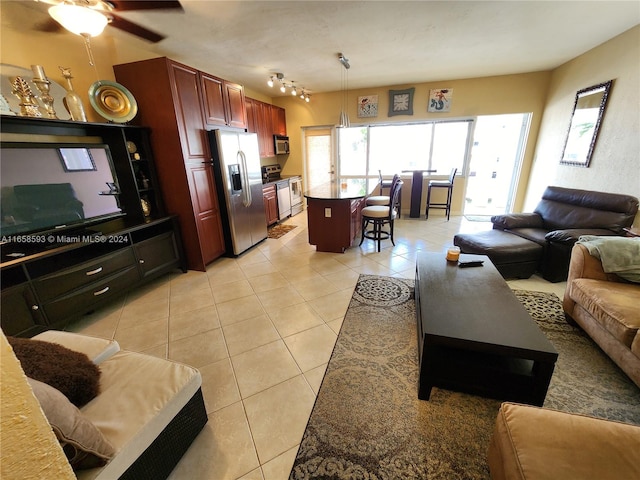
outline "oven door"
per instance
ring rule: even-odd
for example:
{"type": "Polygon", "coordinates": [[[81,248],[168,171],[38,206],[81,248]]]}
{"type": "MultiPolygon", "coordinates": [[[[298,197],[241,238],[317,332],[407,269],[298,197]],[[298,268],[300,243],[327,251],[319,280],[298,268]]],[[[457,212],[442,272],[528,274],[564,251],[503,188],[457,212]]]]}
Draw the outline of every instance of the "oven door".
{"type": "Polygon", "coordinates": [[[294,177],[290,179],[290,186],[291,208],[292,212],[291,215],[294,215],[302,211],[303,196],[302,189],[302,181],[301,177],[294,177]]]}

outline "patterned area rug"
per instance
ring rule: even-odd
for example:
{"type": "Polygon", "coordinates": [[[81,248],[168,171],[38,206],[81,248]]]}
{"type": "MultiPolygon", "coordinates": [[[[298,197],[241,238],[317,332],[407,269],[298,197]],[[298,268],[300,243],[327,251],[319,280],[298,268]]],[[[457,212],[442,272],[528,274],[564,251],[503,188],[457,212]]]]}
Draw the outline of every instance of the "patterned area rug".
{"type": "Polygon", "coordinates": [[[277,239],[281,237],[290,231],[296,228],[298,226],[294,225],[278,224],[268,229],[268,238],[277,239]]]}
{"type": "MultiPolygon", "coordinates": [[[[500,402],[472,395],[434,388],[429,402],[417,399],[418,366],[413,281],[379,276],[361,275],[355,290],[294,464],[290,479],[489,479],[486,454],[500,402]]],[[[559,352],[559,356],[544,407],[640,424],[640,391],[599,349],[585,334],[566,323],[559,298],[552,294],[516,290],[517,296],[559,352]]]]}

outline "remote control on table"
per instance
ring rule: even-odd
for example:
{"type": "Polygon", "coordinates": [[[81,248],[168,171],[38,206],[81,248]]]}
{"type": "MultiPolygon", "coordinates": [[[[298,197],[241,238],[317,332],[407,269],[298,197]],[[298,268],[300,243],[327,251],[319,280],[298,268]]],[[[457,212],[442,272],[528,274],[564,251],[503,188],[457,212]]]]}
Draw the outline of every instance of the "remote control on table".
{"type": "Polygon", "coordinates": [[[477,261],[460,261],[458,265],[461,268],[475,267],[482,266],[484,262],[485,261],[479,260],[477,261]]]}

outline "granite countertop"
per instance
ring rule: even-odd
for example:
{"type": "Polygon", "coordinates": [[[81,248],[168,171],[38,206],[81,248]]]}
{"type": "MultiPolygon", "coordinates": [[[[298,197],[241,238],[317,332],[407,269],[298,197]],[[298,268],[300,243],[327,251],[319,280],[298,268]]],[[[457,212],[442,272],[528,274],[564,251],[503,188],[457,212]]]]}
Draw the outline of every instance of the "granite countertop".
{"type": "Polygon", "coordinates": [[[361,179],[347,179],[334,183],[327,183],[304,191],[304,195],[306,198],[322,200],[350,200],[362,198],[367,196],[366,188],[361,179]]]}

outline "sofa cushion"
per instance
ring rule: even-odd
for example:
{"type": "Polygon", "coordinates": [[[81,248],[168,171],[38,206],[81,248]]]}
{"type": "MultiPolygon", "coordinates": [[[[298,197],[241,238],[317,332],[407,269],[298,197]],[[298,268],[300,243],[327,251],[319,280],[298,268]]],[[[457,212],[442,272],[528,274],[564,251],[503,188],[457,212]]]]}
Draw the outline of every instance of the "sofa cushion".
{"type": "Polygon", "coordinates": [[[520,213],[518,214],[510,214],[496,215],[491,217],[491,221],[494,229],[499,229],[503,230],[519,228],[543,228],[543,219],[538,213],[520,213]]]}
{"type": "Polygon", "coordinates": [[[547,245],[545,237],[547,233],[547,229],[533,228],[519,228],[515,229],[509,229],[508,232],[512,233],[522,238],[535,242],[543,246],[547,245]]]}
{"type": "Polygon", "coordinates": [[[545,228],[549,230],[580,228],[598,228],[609,229],[619,234],[623,233],[623,227],[630,227],[638,210],[638,199],[632,196],[603,192],[566,188],[554,186],[549,186],[544,191],[541,200],[533,212],[543,216],[545,228]]]}
{"type": "Polygon", "coordinates": [[[612,480],[640,478],[640,427],[623,423],[541,408],[503,402],[497,415],[495,427],[488,454],[488,458],[492,479],[550,480],[555,479],[571,480],[584,479],[612,480]]]}
{"type": "Polygon", "coordinates": [[[80,407],[86,404],[98,394],[99,390],[100,370],[85,354],[75,351],[58,344],[38,340],[12,337],[7,338],[25,373],[29,377],[52,386],[61,392],[75,405],[80,407]]]}
{"type": "Polygon", "coordinates": [[[168,360],[130,351],[121,351],[101,364],[102,375],[100,395],[81,409],[82,413],[103,432],[105,436],[116,448],[117,454],[102,470],[85,470],[78,475],[78,480],[119,478],[123,474],[157,437],[200,388],[202,382],[200,372],[192,367],[168,360]]]}
{"type": "Polygon", "coordinates": [[[546,241],[564,244],[572,247],[580,237],[584,235],[611,236],[615,236],[617,234],[611,230],[603,229],[587,229],[582,228],[578,229],[561,229],[548,232],[545,236],[546,241]]]}
{"type": "Polygon", "coordinates": [[[537,262],[540,258],[542,254],[542,246],[536,243],[512,234],[506,231],[498,230],[490,230],[482,232],[465,234],[456,234],[454,237],[454,245],[460,246],[463,253],[479,254],[488,255],[494,264],[498,264],[529,261],[537,262]]]}
{"type": "Polygon", "coordinates": [[[54,330],[48,330],[32,337],[35,340],[39,340],[58,344],[77,352],[84,353],[94,364],[98,365],[120,350],[119,343],[115,340],[95,337],[83,334],[54,330]]]}
{"type": "Polygon", "coordinates": [[[583,278],[579,278],[572,281],[569,296],[591,314],[597,322],[601,324],[611,335],[626,346],[630,348],[633,341],[640,327],[640,315],[638,315],[638,301],[640,290],[636,284],[612,282],[583,278]]]}
{"type": "Polygon", "coordinates": [[[30,386],[58,440],[70,464],[74,470],[93,468],[103,466],[115,454],[115,449],[97,428],[59,391],[51,386],[28,377],[30,386]]]}

